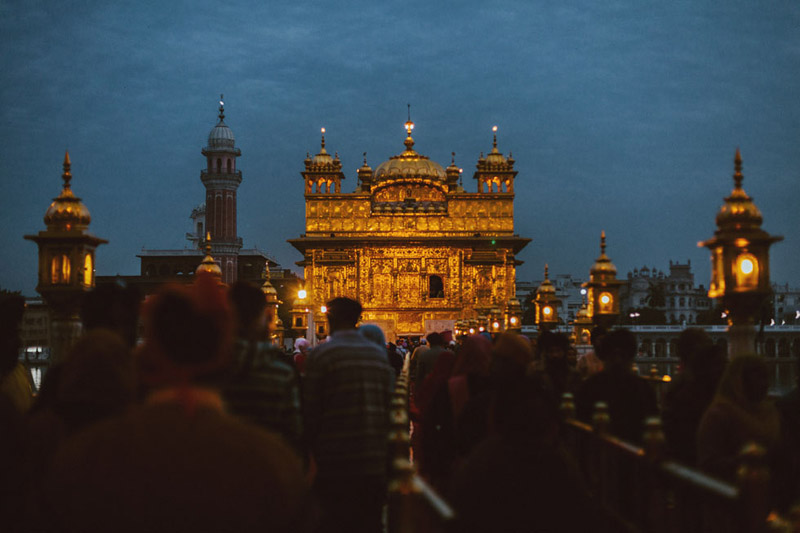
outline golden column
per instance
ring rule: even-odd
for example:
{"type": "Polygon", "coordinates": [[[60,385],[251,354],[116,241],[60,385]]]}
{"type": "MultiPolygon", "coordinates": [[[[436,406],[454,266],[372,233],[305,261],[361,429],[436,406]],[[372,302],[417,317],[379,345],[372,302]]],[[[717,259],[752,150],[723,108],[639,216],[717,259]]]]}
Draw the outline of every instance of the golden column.
{"type": "Polygon", "coordinates": [[[729,341],[729,357],[756,353],[755,342],[755,318],[771,292],[769,276],[769,247],[775,242],[782,240],[783,236],[774,236],[761,229],[763,219],[761,213],[742,187],[742,161],[738,147],[735,156],[734,188],[716,216],[717,228],[712,238],[697,244],[710,249],[712,262],[712,275],[708,294],[710,298],[721,298],[723,306],[727,309],[729,341]]]}
{"type": "Polygon", "coordinates": [[[61,193],[51,204],[45,213],[44,220],[47,229],[35,235],[24,235],[25,239],[36,242],[39,249],[38,284],[36,288],[50,308],[52,329],[50,362],[56,362],[64,357],[81,332],[79,309],[81,296],[95,286],[95,250],[97,246],[108,242],[89,233],[88,229],[91,221],[89,210],[71,190],[71,162],[67,151],[64,158],[62,179],[64,183],[61,193]]]}

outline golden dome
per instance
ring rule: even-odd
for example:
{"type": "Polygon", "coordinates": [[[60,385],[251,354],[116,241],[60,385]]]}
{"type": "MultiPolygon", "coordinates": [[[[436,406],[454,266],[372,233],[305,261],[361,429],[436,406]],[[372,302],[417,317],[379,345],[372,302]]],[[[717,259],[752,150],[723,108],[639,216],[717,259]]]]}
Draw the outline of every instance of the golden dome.
{"type": "Polygon", "coordinates": [[[590,271],[590,276],[593,281],[596,277],[605,278],[615,278],[617,273],[616,268],[605,252],[606,245],[605,240],[606,239],[604,230],[601,233],[601,255],[596,260],[590,271]]]}
{"type": "Polygon", "coordinates": [[[263,274],[264,280],[261,289],[265,296],[266,302],[269,304],[280,304],[279,300],[278,295],[276,290],[270,281],[269,264],[267,263],[265,267],[264,276],[263,274]]]}
{"type": "Polygon", "coordinates": [[[735,186],[730,196],[725,198],[725,202],[716,217],[716,221],[717,225],[721,230],[730,229],[740,230],[745,229],[756,229],[760,228],[763,221],[762,214],[742,187],[742,161],[739,149],[737,148],[735,156],[735,172],[733,176],[735,182],[735,186]]]}
{"type": "Polygon", "coordinates": [[[383,162],[376,169],[373,177],[377,180],[384,180],[408,178],[413,178],[438,181],[445,181],[446,177],[445,171],[441,165],[418,153],[413,149],[414,143],[411,133],[415,124],[409,120],[405,125],[407,132],[407,137],[404,142],[406,149],[400,154],[393,156],[387,161],[383,162]]]}
{"type": "Polygon", "coordinates": [[[206,234],[205,256],[195,272],[197,274],[204,272],[208,273],[216,277],[221,279],[222,275],[221,269],[214,260],[211,254],[211,248],[210,233],[206,234]]]}
{"type": "Polygon", "coordinates": [[[75,196],[71,189],[70,182],[72,177],[70,172],[71,162],[67,151],[65,155],[63,166],[64,171],[62,175],[64,182],[64,186],[60,195],[54,199],[44,215],[44,221],[49,230],[64,230],[69,231],[73,229],[87,229],[91,221],[91,217],[88,208],[82,203],[81,199],[75,196]]]}
{"type": "Polygon", "coordinates": [[[541,285],[537,288],[537,295],[543,295],[541,296],[551,295],[555,295],[555,287],[549,279],[548,274],[549,271],[547,263],[545,266],[545,278],[541,285]]]}

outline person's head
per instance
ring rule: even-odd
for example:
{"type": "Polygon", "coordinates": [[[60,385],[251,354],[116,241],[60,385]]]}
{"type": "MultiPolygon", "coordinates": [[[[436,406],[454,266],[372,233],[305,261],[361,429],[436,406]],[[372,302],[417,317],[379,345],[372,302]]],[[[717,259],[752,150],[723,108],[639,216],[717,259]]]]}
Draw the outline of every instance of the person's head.
{"type": "Polygon", "coordinates": [[[608,330],[602,326],[598,325],[593,327],[590,333],[590,340],[596,354],[599,348],[599,345],[603,338],[608,334],[608,330]]]}
{"type": "Polygon", "coordinates": [[[135,401],[137,390],[136,374],[130,348],[117,333],[107,329],[95,328],[79,339],[63,362],[54,401],[53,407],[65,420],[71,429],[76,429],[105,417],[121,413],[135,401]]]}
{"type": "Polygon", "coordinates": [[[265,296],[261,289],[250,283],[242,281],[236,281],[228,290],[228,300],[232,306],[236,321],[237,335],[242,338],[249,339],[262,339],[266,337],[268,330],[265,296]]]}
{"type": "Polygon", "coordinates": [[[506,440],[540,443],[552,443],[557,433],[559,417],[558,410],[558,398],[550,380],[542,372],[534,371],[509,379],[502,388],[497,389],[496,397],[491,414],[492,423],[496,432],[506,440]]]}
{"type": "Polygon", "coordinates": [[[603,361],[605,368],[610,368],[629,369],[637,351],[637,344],[635,335],[627,329],[616,329],[605,335],[599,344],[597,355],[603,361]]]}
{"type": "Polygon", "coordinates": [[[86,331],[90,331],[97,328],[107,329],[116,332],[129,347],[133,347],[136,343],[140,304],[142,298],[140,292],[133,286],[124,287],[115,283],[100,285],[83,296],[80,312],[81,320],[86,331]]]}
{"type": "Polygon", "coordinates": [[[436,332],[431,332],[433,333],[428,334],[426,338],[429,345],[432,347],[438,346],[439,347],[443,347],[446,345],[444,337],[440,333],[436,332]]]}
{"type": "Polygon", "coordinates": [[[763,357],[756,355],[741,355],[733,358],[728,364],[719,386],[718,395],[726,398],[745,408],[755,408],[767,397],[769,384],[769,376],[767,367],[763,357]]]}
{"type": "Polygon", "coordinates": [[[345,297],[338,297],[331,300],[326,304],[328,321],[331,332],[354,329],[356,326],[363,310],[361,304],[355,300],[345,297]]]}
{"type": "Polygon", "coordinates": [[[19,327],[23,316],[25,304],[24,298],[19,293],[13,293],[3,292],[0,296],[0,377],[13,369],[17,364],[20,350],[22,345],[21,343],[19,327]]]}
{"type": "Polygon", "coordinates": [[[533,351],[530,341],[527,337],[513,333],[506,332],[498,335],[493,347],[491,371],[493,378],[496,382],[501,383],[508,378],[514,376],[524,375],[528,366],[533,360],[533,351]]]}
{"type": "Polygon", "coordinates": [[[294,343],[294,353],[299,353],[306,354],[310,346],[310,342],[306,339],[301,337],[296,339],[294,343]]]}
{"type": "Polygon", "coordinates": [[[146,379],[155,384],[177,384],[212,376],[228,364],[232,346],[232,315],[222,287],[213,276],[200,273],[191,286],[167,285],[145,303],[144,311],[145,327],[145,342],[142,348],[142,362],[146,379]]]}
{"type": "Polygon", "coordinates": [[[537,340],[537,357],[545,361],[556,359],[561,359],[566,360],[568,354],[570,349],[570,345],[568,337],[562,333],[556,333],[548,331],[543,331],[539,336],[537,340]]]}
{"type": "Polygon", "coordinates": [[[676,344],[677,356],[686,369],[690,368],[694,363],[694,359],[701,351],[705,350],[708,346],[713,345],[713,341],[705,331],[699,328],[687,328],[679,334],[676,344]]]}
{"type": "Polygon", "coordinates": [[[364,324],[358,328],[360,334],[380,347],[385,349],[387,346],[385,336],[382,330],[379,326],[372,324],[364,324]]]}
{"type": "Polygon", "coordinates": [[[452,372],[453,375],[469,375],[488,376],[491,359],[492,344],[483,335],[470,335],[465,339],[457,353],[455,365],[452,372]]]}

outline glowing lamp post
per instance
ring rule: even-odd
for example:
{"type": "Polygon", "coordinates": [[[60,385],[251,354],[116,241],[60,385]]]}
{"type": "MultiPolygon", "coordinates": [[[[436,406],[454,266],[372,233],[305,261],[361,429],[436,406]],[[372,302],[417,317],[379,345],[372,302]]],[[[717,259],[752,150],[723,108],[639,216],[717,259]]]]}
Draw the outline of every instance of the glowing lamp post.
{"type": "Polygon", "coordinates": [[[64,161],[62,178],[64,182],[61,194],[53,200],[43,218],[47,229],[34,235],[25,235],[25,239],[33,241],[38,245],[39,253],[38,283],[36,288],[50,308],[51,319],[50,360],[55,362],[64,357],[81,332],[79,313],[80,297],[95,287],[95,248],[109,241],[94,236],[89,231],[91,217],[87,207],[71,190],[71,162],[67,151],[64,161]]]}
{"type": "Polygon", "coordinates": [[[545,264],[545,278],[543,282],[537,290],[534,302],[535,308],[535,318],[539,331],[550,330],[557,326],[559,319],[557,309],[561,302],[556,296],[555,288],[549,279],[548,272],[548,266],[545,264]]]}
{"type": "Polygon", "coordinates": [[[294,300],[290,313],[292,323],[291,324],[291,328],[294,338],[305,337],[308,324],[308,308],[307,293],[305,289],[300,289],[297,294],[297,299],[294,300]]]}
{"type": "Polygon", "coordinates": [[[516,297],[512,297],[508,302],[506,309],[506,330],[515,333],[520,333],[522,326],[522,307],[519,301],[516,297]]]}
{"type": "Polygon", "coordinates": [[[624,283],[616,279],[616,268],[605,253],[606,241],[604,230],[601,234],[601,253],[590,270],[590,280],[582,285],[587,289],[588,303],[588,312],[593,324],[609,328],[617,322],[619,315],[619,287],[624,283]]]}
{"type": "Polygon", "coordinates": [[[763,219],[761,213],[742,187],[742,161],[738,148],[735,157],[734,189],[721,208],[716,217],[717,228],[712,238],[697,245],[710,249],[712,266],[710,287],[708,294],[710,298],[720,298],[727,315],[729,327],[729,357],[755,353],[755,318],[771,292],[769,276],[769,247],[775,242],[782,240],[782,236],[774,236],[761,229],[763,219]]]}

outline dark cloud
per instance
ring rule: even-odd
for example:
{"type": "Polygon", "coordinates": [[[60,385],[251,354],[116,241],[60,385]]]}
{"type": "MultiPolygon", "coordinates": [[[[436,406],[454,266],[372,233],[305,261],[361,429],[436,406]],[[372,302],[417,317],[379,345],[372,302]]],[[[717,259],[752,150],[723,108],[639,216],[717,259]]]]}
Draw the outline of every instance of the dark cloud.
{"type": "Polygon", "coordinates": [[[215,120],[217,94],[225,92],[228,121],[242,150],[239,227],[246,244],[261,247],[289,267],[300,257],[284,240],[303,232],[302,158],[318,148],[320,126],[328,128],[328,147],[340,152],[347,176],[345,188],[352,190],[364,150],[373,167],[402,149],[406,103],[411,102],[418,150],[447,165],[452,150],[465,172],[465,187],[474,190],[471,174],[479,152],[490,149],[490,126],[498,123],[501,150],[513,151],[519,170],[516,206],[518,232],[535,240],[522,254],[521,280],[538,277],[545,261],[553,271],[585,275],[597,254],[600,229],[607,230],[610,254],[621,273],[644,264],[666,269],[669,259],[693,259],[698,280],[707,281],[708,254],[695,243],[712,235],[716,211],[730,190],[733,152],[740,145],[744,158],[745,186],[764,213],[766,230],[787,236],[772,252],[773,280],[794,283],[800,245],[793,231],[800,223],[797,207],[800,127],[800,7],[789,0],[758,4],[741,0],[719,6],[695,2],[465,2],[134,2],[25,2],[0,1],[1,118],[0,157],[4,168],[0,241],[8,259],[0,284],[33,294],[37,251],[21,237],[43,228],[42,217],[51,198],[59,193],[62,150],[71,149],[75,188],[93,213],[93,232],[111,240],[97,255],[100,274],[135,273],[140,248],[183,247],[190,209],[203,201],[200,149],[215,120]]]}

